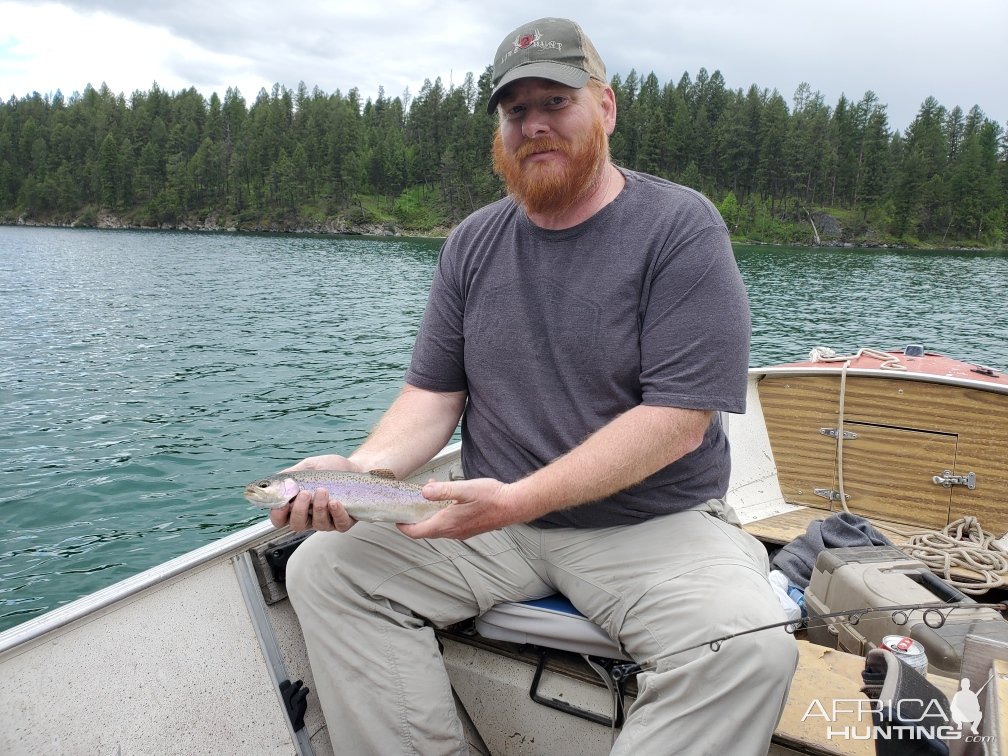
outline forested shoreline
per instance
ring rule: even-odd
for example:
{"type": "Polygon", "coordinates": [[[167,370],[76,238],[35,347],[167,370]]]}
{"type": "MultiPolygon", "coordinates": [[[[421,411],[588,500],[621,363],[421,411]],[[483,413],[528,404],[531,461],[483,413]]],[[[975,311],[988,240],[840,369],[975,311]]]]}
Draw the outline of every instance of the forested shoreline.
{"type": "MultiPolygon", "coordinates": [[[[70,97],[33,95],[0,103],[0,222],[56,225],[334,232],[441,233],[474,209],[503,195],[502,186],[490,167],[489,150],[496,119],[484,113],[491,80],[487,70],[477,79],[470,73],[459,87],[427,80],[419,93],[363,100],[358,91],[326,93],[317,87],[263,89],[250,105],[236,88],[207,99],[193,88],[169,93],[157,86],[126,96],[90,86],[70,97]]],[[[718,205],[735,238],[756,242],[1003,247],[1008,225],[1008,133],[975,105],[968,111],[928,98],[905,131],[890,130],[886,107],[871,90],[855,101],[842,96],[833,106],[807,84],[801,84],[789,104],[776,89],[729,89],[720,73],[703,70],[672,83],[632,72],[611,79],[618,101],[618,127],[610,143],[617,164],[662,176],[701,190],[718,205]]]]}

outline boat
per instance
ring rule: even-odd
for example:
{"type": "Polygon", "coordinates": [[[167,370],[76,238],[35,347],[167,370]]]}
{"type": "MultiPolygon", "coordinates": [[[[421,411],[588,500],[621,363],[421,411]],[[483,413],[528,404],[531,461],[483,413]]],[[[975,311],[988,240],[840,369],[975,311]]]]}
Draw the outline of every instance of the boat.
{"type": "MultiPolygon", "coordinates": [[[[0,633],[0,753],[340,754],[339,724],[323,721],[299,627],[284,590],[285,561],[303,538],[264,521],[0,633]]],[[[973,516],[990,532],[1008,532],[1008,375],[911,346],[894,351],[863,350],[848,356],[815,349],[809,360],[750,370],[746,415],[724,416],[732,449],[733,469],[728,499],[745,527],[773,550],[802,536],[810,525],[847,509],[898,540],[973,516]]],[[[437,631],[472,752],[486,754],[607,754],[635,692],[635,661],[558,595],[538,602],[502,605],[469,622],[437,631]]],[[[875,753],[871,739],[863,737],[864,708],[824,706],[824,701],[859,701],[866,648],[851,649],[851,639],[827,633],[825,641],[799,638],[800,663],[769,752],[819,754],[875,753]]],[[[1008,653],[985,666],[1004,672],[988,686],[994,714],[986,718],[985,737],[1000,740],[1007,731],[995,703],[1008,697],[1008,653]]],[[[460,444],[452,444],[414,475],[413,480],[448,479],[461,475],[460,444]]],[[[928,679],[950,697],[959,683],[956,674],[934,668],[928,679]]],[[[974,570],[957,568],[958,579],[982,581],[974,570]]]]}

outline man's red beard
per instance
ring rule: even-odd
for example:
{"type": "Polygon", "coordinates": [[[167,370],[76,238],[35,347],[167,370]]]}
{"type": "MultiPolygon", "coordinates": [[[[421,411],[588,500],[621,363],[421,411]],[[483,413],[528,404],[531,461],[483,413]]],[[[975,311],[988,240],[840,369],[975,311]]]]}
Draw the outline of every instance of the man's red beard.
{"type": "Polygon", "coordinates": [[[600,118],[595,120],[589,133],[576,143],[549,136],[526,141],[512,153],[505,148],[500,128],[496,131],[493,147],[493,167],[505,183],[510,195],[531,214],[559,215],[571,209],[594,189],[602,179],[602,171],[609,159],[607,136],[600,118]],[[531,163],[525,164],[525,158],[535,153],[551,150],[558,151],[567,157],[564,165],[531,163]]]}

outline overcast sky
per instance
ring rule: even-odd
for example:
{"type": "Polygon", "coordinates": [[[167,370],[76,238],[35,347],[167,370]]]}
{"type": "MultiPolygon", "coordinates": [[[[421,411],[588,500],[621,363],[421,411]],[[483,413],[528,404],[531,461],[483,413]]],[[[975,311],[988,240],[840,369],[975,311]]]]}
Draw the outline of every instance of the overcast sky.
{"type": "Polygon", "coordinates": [[[677,82],[685,71],[695,78],[699,69],[720,70],[729,88],[747,90],[750,84],[780,92],[791,107],[794,90],[804,80],[833,107],[842,93],[856,101],[870,88],[888,108],[890,129],[905,129],[929,94],[948,108],[977,106],[1004,127],[1008,118],[1008,0],[764,0],[643,0],[621,4],[594,0],[490,3],[483,0],[229,0],[85,0],[57,3],[0,0],[0,98],[61,91],[65,95],[104,83],[116,94],[149,90],[155,80],[162,89],[176,91],[193,86],[207,97],[235,85],[251,105],[261,88],[271,89],[276,82],[295,90],[300,81],[329,93],[357,87],[364,98],[376,96],[380,85],[389,96],[418,92],[426,78],[460,85],[468,71],[479,77],[502,39],[520,23],[546,15],[573,17],[583,26],[606,61],[609,75],[655,72],[660,82],[677,82]]]}

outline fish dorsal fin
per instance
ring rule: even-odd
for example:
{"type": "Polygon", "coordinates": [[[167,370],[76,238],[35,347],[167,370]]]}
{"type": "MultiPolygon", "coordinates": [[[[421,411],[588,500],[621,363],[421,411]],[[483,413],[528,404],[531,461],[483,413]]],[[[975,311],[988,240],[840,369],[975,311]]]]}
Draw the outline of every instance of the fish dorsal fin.
{"type": "Polygon", "coordinates": [[[373,469],[368,471],[369,474],[378,477],[387,479],[396,480],[396,476],[394,472],[389,469],[383,468],[379,469],[373,469]]]}

